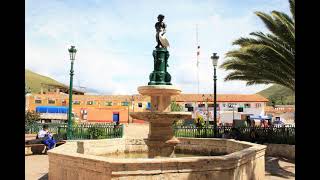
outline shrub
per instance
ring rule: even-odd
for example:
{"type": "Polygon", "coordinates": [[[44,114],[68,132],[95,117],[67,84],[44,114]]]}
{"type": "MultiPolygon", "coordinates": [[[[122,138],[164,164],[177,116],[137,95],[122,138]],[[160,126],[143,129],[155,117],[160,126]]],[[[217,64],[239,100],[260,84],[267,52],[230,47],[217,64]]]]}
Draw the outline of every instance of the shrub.
{"type": "Polygon", "coordinates": [[[25,114],[25,125],[32,124],[33,124],[40,120],[40,114],[34,111],[26,111],[25,114]]]}
{"type": "Polygon", "coordinates": [[[92,126],[94,127],[89,127],[88,129],[88,133],[90,137],[90,139],[98,139],[102,137],[103,135],[103,130],[100,128],[96,127],[92,126]]]}

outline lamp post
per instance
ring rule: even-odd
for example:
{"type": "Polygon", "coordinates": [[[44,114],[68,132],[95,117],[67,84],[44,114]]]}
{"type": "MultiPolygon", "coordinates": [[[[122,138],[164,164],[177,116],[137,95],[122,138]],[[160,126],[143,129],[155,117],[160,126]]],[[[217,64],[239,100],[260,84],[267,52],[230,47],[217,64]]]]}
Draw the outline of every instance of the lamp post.
{"type": "Polygon", "coordinates": [[[73,77],[74,73],[73,69],[73,65],[74,63],[75,57],[77,50],[76,51],[75,46],[71,46],[71,47],[72,48],[68,49],[70,56],[71,63],[70,78],[69,95],[69,104],[68,121],[68,126],[67,135],[67,139],[71,139],[72,137],[71,129],[72,123],[72,93],[73,77]]]}
{"type": "Polygon", "coordinates": [[[217,138],[217,116],[216,118],[217,112],[217,105],[216,98],[217,100],[216,95],[216,82],[217,78],[216,73],[216,67],[218,62],[219,56],[215,55],[218,53],[213,53],[213,56],[211,56],[212,63],[214,68],[214,74],[213,78],[214,82],[214,137],[217,138]]]}

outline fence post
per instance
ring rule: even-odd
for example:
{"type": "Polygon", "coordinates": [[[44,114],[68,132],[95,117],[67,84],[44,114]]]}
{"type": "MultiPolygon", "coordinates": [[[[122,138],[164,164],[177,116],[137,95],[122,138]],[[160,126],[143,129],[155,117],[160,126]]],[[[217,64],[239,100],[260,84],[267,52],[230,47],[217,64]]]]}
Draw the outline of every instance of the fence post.
{"type": "Polygon", "coordinates": [[[124,125],[122,123],[121,133],[121,137],[123,137],[124,129],[124,125]]]}

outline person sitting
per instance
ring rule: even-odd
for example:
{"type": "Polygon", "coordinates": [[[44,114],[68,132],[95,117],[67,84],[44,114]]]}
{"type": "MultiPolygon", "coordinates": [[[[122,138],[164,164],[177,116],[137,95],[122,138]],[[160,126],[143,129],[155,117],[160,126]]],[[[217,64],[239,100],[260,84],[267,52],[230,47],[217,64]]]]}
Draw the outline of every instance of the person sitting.
{"type": "Polygon", "coordinates": [[[47,146],[48,150],[49,150],[55,147],[56,143],[56,142],[53,138],[51,133],[48,130],[48,126],[46,123],[44,126],[43,124],[43,129],[38,132],[37,138],[41,139],[41,142],[47,146]]]}

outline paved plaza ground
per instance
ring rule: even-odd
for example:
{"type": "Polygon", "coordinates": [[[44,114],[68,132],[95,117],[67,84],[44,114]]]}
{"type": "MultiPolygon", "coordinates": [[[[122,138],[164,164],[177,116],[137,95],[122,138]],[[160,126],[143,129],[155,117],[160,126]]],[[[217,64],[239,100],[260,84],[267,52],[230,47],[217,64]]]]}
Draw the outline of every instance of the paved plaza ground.
{"type": "MultiPolygon", "coordinates": [[[[265,165],[266,175],[266,180],[291,180],[295,179],[295,163],[282,158],[274,157],[266,157],[265,165]]],[[[25,157],[25,170],[26,180],[48,180],[48,157],[47,155],[30,155],[25,157]]],[[[148,130],[148,124],[130,124],[125,126],[124,136],[127,138],[147,138],[148,130]]]]}

